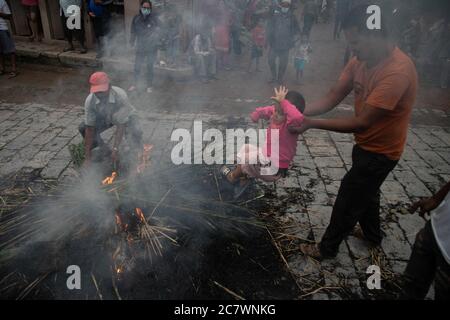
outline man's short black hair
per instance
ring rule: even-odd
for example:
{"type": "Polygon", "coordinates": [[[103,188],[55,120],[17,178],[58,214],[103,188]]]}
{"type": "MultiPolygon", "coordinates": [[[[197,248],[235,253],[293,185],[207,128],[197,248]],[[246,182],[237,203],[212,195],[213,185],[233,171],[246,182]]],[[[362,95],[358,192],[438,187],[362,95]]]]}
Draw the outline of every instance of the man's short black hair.
{"type": "Polygon", "coordinates": [[[305,108],[305,100],[302,94],[296,91],[293,91],[289,90],[286,96],[286,100],[287,100],[291,103],[302,113],[304,112],[305,108]]]}
{"type": "Polygon", "coordinates": [[[385,38],[389,36],[386,14],[390,14],[381,8],[381,26],[380,24],[381,29],[374,29],[372,30],[367,27],[367,22],[372,13],[367,13],[367,9],[371,5],[365,4],[363,5],[359,5],[350,10],[344,19],[342,26],[343,29],[346,30],[356,27],[359,32],[367,34],[377,34],[385,38]]]}

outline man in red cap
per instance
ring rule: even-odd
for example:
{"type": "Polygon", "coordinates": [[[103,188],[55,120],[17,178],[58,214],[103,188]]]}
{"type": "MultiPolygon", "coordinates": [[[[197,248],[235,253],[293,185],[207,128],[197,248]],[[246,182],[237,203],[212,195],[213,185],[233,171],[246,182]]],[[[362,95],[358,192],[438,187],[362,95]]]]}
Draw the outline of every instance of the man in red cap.
{"type": "Polygon", "coordinates": [[[103,72],[96,72],[91,75],[89,82],[91,86],[90,93],[86,99],[85,104],[85,120],[79,125],[79,130],[84,139],[85,145],[85,166],[89,166],[91,159],[91,152],[93,148],[100,147],[107,150],[106,145],[99,134],[116,125],[113,148],[111,154],[113,165],[117,164],[119,146],[125,134],[128,141],[136,146],[140,147],[142,143],[142,132],[140,129],[135,108],[131,104],[125,91],[121,88],[110,85],[110,80],[107,74],[103,72]]]}

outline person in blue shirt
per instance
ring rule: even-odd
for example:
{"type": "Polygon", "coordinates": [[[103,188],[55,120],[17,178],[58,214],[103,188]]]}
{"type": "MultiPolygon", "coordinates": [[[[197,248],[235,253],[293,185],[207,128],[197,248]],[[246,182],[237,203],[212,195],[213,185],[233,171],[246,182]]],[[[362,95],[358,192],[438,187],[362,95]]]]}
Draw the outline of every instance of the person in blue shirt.
{"type": "Polygon", "coordinates": [[[112,2],[112,0],[87,0],[87,10],[93,24],[94,29],[94,33],[97,41],[97,58],[103,57],[105,53],[105,49],[110,27],[109,25],[110,21],[110,12],[108,7],[112,2]]]}

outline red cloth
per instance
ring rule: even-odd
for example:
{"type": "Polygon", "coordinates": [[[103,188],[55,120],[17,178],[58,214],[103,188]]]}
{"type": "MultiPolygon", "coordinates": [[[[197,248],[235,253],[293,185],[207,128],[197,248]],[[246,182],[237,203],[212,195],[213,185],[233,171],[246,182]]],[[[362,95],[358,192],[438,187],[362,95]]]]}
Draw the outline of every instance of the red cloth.
{"type": "Polygon", "coordinates": [[[39,1],[37,0],[22,0],[21,3],[22,1],[22,5],[29,6],[37,6],[39,1]]]}
{"type": "Polygon", "coordinates": [[[229,51],[230,45],[230,29],[228,25],[219,25],[215,27],[214,32],[214,41],[215,49],[221,51],[229,51]]]}
{"type": "Polygon", "coordinates": [[[256,27],[252,29],[252,39],[255,45],[259,47],[264,47],[266,42],[266,37],[265,30],[263,27],[257,26],[256,27]]]}

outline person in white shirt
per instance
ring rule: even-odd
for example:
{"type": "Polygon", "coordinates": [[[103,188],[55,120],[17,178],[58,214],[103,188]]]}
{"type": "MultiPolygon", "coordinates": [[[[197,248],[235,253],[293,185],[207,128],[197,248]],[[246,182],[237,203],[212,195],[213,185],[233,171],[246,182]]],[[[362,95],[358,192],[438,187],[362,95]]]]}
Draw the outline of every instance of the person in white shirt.
{"type": "Polygon", "coordinates": [[[411,207],[410,212],[413,213],[419,208],[419,214],[423,217],[429,213],[431,218],[427,222],[425,226],[417,235],[409,261],[403,275],[402,294],[404,299],[424,299],[428,292],[432,282],[434,281],[435,295],[435,300],[450,300],[450,182],[448,182],[440,191],[431,197],[420,201],[416,203],[411,207]]]}
{"type": "Polygon", "coordinates": [[[9,31],[7,20],[11,19],[11,12],[9,7],[5,0],[0,0],[0,54],[1,64],[0,75],[6,74],[5,65],[5,56],[9,55],[11,59],[11,71],[9,74],[9,79],[16,77],[18,74],[16,67],[16,51],[14,41],[10,32],[9,31]]]}

